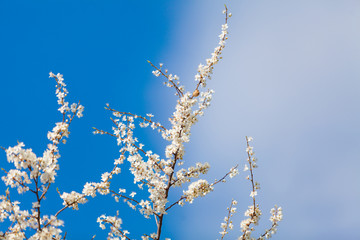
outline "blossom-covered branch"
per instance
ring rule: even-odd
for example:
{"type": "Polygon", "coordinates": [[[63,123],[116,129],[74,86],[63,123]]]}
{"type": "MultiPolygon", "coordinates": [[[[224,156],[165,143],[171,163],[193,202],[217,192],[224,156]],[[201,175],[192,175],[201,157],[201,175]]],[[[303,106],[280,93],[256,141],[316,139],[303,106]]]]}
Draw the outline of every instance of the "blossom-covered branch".
{"type": "MultiPolygon", "coordinates": [[[[275,207],[271,209],[270,213],[271,213],[270,221],[272,222],[271,228],[266,230],[261,236],[257,238],[253,238],[251,235],[255,228],[250,225],[255,226],[259,224],[260,217],[262,213],[256,201],[257,192],[260,188],[260,184],[254,180],[254,169],[258,167],[257,163],[257,159],[254,155],[253,147],[249,145],[252,140],[253,142],[253,137],[246,137],[247,149],[246,147],[247,157],[247,164],[245,164],[244,171],[248,171],[251,173],[246,178],[251,182],[251,186],[252,190],[250,194],[253,204],[246,210],[245,214],[248,218],[244,220],[240,223],[241,230],[243,234],[237,240],[249,240],[256,239],[260,240],[267,239],[271,238],[273,234],[275,234],[277,230],[278,222],[282,220],[282,208],[275,205],[275,207]]],[[[222,232],[220,232],[222,240],[227,233],[228,228],[232,229],[232,223],[230,219],[237,209],[232,207],[233,205],[233,201],[228,209],[229,213],[227,217],[225,217],[225,222],[221,224],[222,232]]]]}
{"type": "Polygon", "coordinates": [[[223,240],[226,234],[228,234],[228,229],[233,229],[233,224],[231,220],[230,220],[233,215],[236,211],[236,209],[237,208],[233,207],[237,205],[237,201],[236,200],[232,200],[230,205],[231,206],[227,208],[228,212],[228,215],[224,218],[224,222],[222,223],[221,224],[222,231],[220,232],[221,236],[221,240],[223,240]]]}
{"type": "Polygon", "coordinates": [[[193,125],[198,121],[198,117],[203,115],[206,108],[209,107],[212,99],[213,90],[207,90],[200,92],[200,86],[205,88],[207,79],[210,79],[214,66],[219,60],[227,38],[227,31],[228,27],[227,22],[230,15],[225,7],[225,23],[222,27],[219,44],[204,65],[200,64],[195,78],[196,86],[194,90],[188,91],[180,82],[180,78],[163,69],[162,62],[158,67],[149,61],[150,65],[154,68],[153,74],[157,77],[162,76],[165,78],[164,84],[169,87],[174,88],[178,97],[174,112],[170,119],[171,128],[166,128],[163,124],[152,121],[153,115],[149,114],[145,117],[130,113],[115,110],[107,105],[106,109],[112,112],[114,119],[111,119],[115,126],[113,127],[112,132],[102,130],[95,128],[94,134],[105,134],[116,137],[122,156],[130,163],[130,170],[134,177],[134,183],[137,184],[140,190],[147,190],[149,194],[148,199],[137,199],[129,198],[121,193],[111,190],[115,199],[124,198],[128,205],[134,209],[138,207],[140,212],[147,218],[151,215],[155,216],[157,229],[155,233],[142,235],[144,239],[150,238],[160,240],[164,217],[168,210],[177,205],[182,205],[186,202],[192,203],[195,198],[206,195],[213,190],[214,185],[223,181],[229,175],[232,177],[238,173],[237,167],[232,168],[225,176],[211,184],[207,180],[202,179],[192,182],[192,178],[197,178],[202,174],[206,174],[211,166],[207,163],[196,163],[196,166],[185,169],[176,169],[184,163],[184,143],[190,142],[190,132],[193,125]],[[134,130],[138,124],[136,119],[140,119],[139,126],[144,127],[150,126],[154,129],[158,129],[161,134],[162,138],[170,142],[165,149],[165,154],[164,158],[150,150],[145,150],[145,145],[138,140],[134,135],[134,130]],[[188,187],[183,190],[183,195],[179,196],[179,200],[170,204],[168,198],[172,187],[181,187],[184,183],[189,183],[188,187]]]}
{"type": "Polygon", "coordinates": [[[10,200],[10,192],[8,189],[5,196],[0,196],[0,223],[6,219],[12,222],[6,232],[0,232],[0,236],[6,239],[42,239],[48,237],[59,239],[61,238],[61,231],[59,227],[63,226],[63,222],[57,218],[57,214],[49,216],[42,214],[41,207],[41,203],[44,199],[50,187],[54,183],[59,167],[58,160],[60,157],[58,146],[60,142],[66,143],[65,137],[69,137],[69,127],[75,116],[79,118],[83,116],[84,107],[78,103],[74,103],[69,106],[69,102],[65,101],[65,98],[68,94],[64,80],[61,74],[56,75],[50,72],[50,78],[56,79],[56,95],[60,106],[58,110],[62,115],[62,121],[55,124],[55,127],[47,135],[50,142],[44,152],[42,157],[38,157],[33,153],[32,149],[24,149],[25,144],[19,141],[16,146],[5,149],[8,162],[13,164],[14,168],[8,171],[4,170],[5,175],[1,178],[5,185],[17,189],[18,194],[26,194],[28,191],[34,195],[29,195],[29,199],[35,200],[32,204],[31,213],[27,210],[20,211],[20,202],[10,200]]]}

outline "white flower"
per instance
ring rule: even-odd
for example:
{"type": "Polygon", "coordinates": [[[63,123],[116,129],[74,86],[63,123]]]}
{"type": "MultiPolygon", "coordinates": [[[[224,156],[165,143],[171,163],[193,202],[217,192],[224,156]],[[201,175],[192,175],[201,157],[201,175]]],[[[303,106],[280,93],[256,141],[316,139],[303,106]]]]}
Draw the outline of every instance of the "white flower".
{"type": "Polygon", "coordinates": [[[161,76],[160,75],[160,71],[156,70],[151,72],[157,77],[161,76]]]}
{"type": "Polygon", "coordinates": [[[230,176],[229,174],[230,178],[232,178],[239,174],[239,172],[237,168],[234,168],[230,169],[230,176]]]}
{"type": "Polygon", "coordinates": [[[245,171],[249,170],[249,168],[247,164],[245,164],[243,171],[245,171]]]}
{"type": "Polygon", "coordinates": [[[255,197],[257,195],[257,191],[252,191],[250,194],[251,197],[255,197]]]}
{"type": "Polygon", "coordinates": [[[55,73],[54,75],[51,71],[49,74],[49,78],[54,78],[55,77],[55,73]]]}

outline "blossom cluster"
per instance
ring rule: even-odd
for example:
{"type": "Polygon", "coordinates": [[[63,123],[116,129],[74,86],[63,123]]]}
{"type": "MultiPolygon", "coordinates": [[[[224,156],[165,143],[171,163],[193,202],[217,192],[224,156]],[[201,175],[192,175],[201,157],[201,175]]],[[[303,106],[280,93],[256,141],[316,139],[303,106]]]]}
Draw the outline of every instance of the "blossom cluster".
{"type": "Polygon", "coordinates": [[[57,218],[58,213],[49,216],[45,215],[41,215],[41,202],[45,200],[45,197],[50,187],[55,181],[59,165],[58,161],[60,157],[58,146],[59,142],[66,143],[65,137],[69,137],[69,126],[76,115],[79,118],[83,116],[84,107],[78,103],[73,103],[69,108],[69,103],[65,99],[68,93],[64,82],[63,75],[59,74],[56,75],[50,72],[50,77],[55,79],[57,83],[56,88],[56,95],[60,106],[58,110],[63,116],[62,121],[55,124],[54,128],[48,132],[47,137],[50,142],[40,158],[29,148],[25,150],[25,144],[19,141],[16,146],[5,149],[8,163],[13,164],[14,168],[8,171],[4,171],[6,175],[1,178],[5,185],[16,189],[19,194],[29,194],[29,198],[33,197],[34,201],[30,210],[20,210],[20,202],[11,200],[10,193],[7,189],[5,195],[0,195],[0,222],[8,220],[11,224],[5,232],[0,232],[0,238],[7,239],[60,239],[62,230],[59,227],[63,226],[63,221],[57,218]],[[28,232],[31,236],[27,237],[28,232]]]}
{"type": "Polygon", "coordinates": [[[194,199],[200,196],[204,196],[210,192],[213,191],[213,187],[205,180],[201,179],[202,180],[199,180],[190,184],[188,188],[188,190],[184,191],[184,195],[186,196],[186,201],[192,203],[194,199]]]}
{"type": "Polygon", "coordinates": [[[122,222],[121,218],[118,218],[119,213],[117,210],[117,215],[113,217],[109,216],[101,215],[102,216],[98,217],[97,222],[99,222],[100,228],[104,230],[107,227],[103,224],[105,223],[110,224],[110,231],[108,234],[108,239],[120,239],[118,238],[119,236],[121,240],[125,240],[128,239],[127,234],[129,234],[130,233],[126,230],[121,230],[121,226],[122,222]]]}

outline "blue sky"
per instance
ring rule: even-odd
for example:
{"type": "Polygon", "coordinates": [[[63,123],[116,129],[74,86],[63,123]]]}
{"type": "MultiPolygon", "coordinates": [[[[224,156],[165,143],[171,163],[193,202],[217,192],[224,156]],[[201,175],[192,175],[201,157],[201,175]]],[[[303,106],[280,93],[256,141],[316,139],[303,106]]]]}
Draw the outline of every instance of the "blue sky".
{"type": "MultiPolygon", "coordinates": [[[[208,176],[209,180],[219,177],[233,165],[245,161],[245,135],[254,136],[254,145],[260,166],[255,173],[262,188],[258,195],[263,213],[261,228],[268,225],[268,213],[273,204],[282,205],[285,216],[274,239],[357,239],[360,209],[356,204],[360,199],[360,142],[359,138],[360,44],[360,3],[356,1],[154,1],[11,1],[1,0],[0,5],[0,105],[2,109],[0,145],[6,147],[15,145],[18,139],[40,156],[47,145],[46,134],[62,116],[58,114],[53,80],[48,78],[49,71],[62,73],[70,91],[69,102],[80,100],[85,107],[84,117],[73,123],[68,144],[61,146],[60,168],[56,184],[62,191],[80,190],[85,182],[98,180],[101,173],[110,169],[118,150],[114,140],[105,136],[93,136],[91,128],[111,129],[110,115],[103,108],[107,102],[114,108],[139,114],[152,113],[164,123],[174,109],[176,99],[170,89],[163,87],[161,80],[152,76],[147,59],[155,63],[163,62],[169,71],[180,76],[180,80],[191,88],[197,65],[207,59],[216,45],[223,18],[221,12],[225,2],[233,14],[229,24],[230,36],[221,61],[216,67],[209,87],[215,90],[213,104],[193,130],[191,143],[187,147],[186,159],[190,162],[207,161],[213,167],[208,176]]],[[[227,239],[235,239],[239,234],[239,224],[250,201],[250,189],[243,174],[221,186],[207,197],[169,214],[164,234],[174,239],[217,239],[220,225],[232,197],[239,201],[238,214],[234,219],[235,228],[227,239]]],[[[94,233],[98,239],[105,239],[105,235],[96,224],[96,217],[103,213],[111,214],[119,209],[125,228],[137,234],[139,224],[146,229],[153,227],[149,221],[139,221],[126,206],[114,203],[111,199],[99,197],[82,206],[78,212],[69,210],[59,217],[65,220],[68,239],[90,239],[94,233]]],[[[155,151],[163,155],[163,144],[155,134],[145,130],[138,135],[155,151]]],[[[58,209],[61,203],[55,194],[48,197],[49,211],[58,209]]],[[[131,188],[127,180],[129,176],[123,167],[124,173],[117,184],[131,188]]],[[[0,167],[7,167],[4,152],[0,157],[0,167]]]]}

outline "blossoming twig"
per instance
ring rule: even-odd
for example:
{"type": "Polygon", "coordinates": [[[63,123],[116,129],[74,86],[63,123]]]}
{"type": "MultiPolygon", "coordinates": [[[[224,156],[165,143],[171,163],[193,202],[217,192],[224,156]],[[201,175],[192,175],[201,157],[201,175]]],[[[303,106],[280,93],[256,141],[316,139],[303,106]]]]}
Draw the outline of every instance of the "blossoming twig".
{"type": "Polygon", "coordinates": [[[232,200],[230,205],[231,206],[227,208],[228,210],[228,215],[224,219],[225,222],[221,224],[221,228],[224,230],[220,232],[221,236],[221,240],[223,240],[225,236],[228,232],[227,230],[229,229],[233,229],[233,225],[231,220],[230,220],[233,215],[236,211],[236,208],[233,206],[237,205],[237,201],[236,200],[232,200]]]}
{"type": "MultiPolygon", "coordinates": [[[[250,227],[251,224],[258,225],[260,218],[262,214],[258,204],[257,204],[255,199],[257,192],[260,188],[260,184],[254,180],[254,168],[257,168],[257,159],[254,155],[253,147],[250,146],[250,142],[254,139],[251,137],[246,137],[247,147],[246,151],[248,156],[247,159],[248,165],[245,164],[244,171],[250,171],[250,175],[246,178],[251,182],[252,190],[249,196],[253,199],[253,203],[244,214],[249,217],[241,222],[240,226],[243,233],[239,240],[247,240],[251,239],[251,234],[254,230],[254,227],[250,227]]],[[[276,231],[276,227],[278,226],[278,222],[282,220],[282,209],[275,206],[271,211],[272,216],[269,220],[273,223],[271,229],[264,231],[266,232],[257,239],[270,238],[276,231]]]]}

